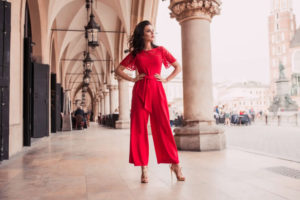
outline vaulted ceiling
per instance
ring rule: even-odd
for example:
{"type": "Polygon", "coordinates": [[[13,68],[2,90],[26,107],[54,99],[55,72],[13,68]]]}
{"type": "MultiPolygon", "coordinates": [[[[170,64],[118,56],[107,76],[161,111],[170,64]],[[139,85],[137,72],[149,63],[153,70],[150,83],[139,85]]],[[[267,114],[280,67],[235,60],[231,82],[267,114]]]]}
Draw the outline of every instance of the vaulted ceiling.
{"type": "MultiPolygon", "coordinates": [[[[51,72],[57,74],[57,82],[61,83],[64,89],[71,89],[71,96],[75,97],[81,86],[83,75],[83,65],[82,61],[71,61],[62,59],[75,59],[80,60],[84,58],[83,53],[86,49],[86,41],[84,37],[84,32],[78,31],[59,31],[56,29],[83,30],[88,23],[87,12],[85,5],[86,0],[27,0],[30,13],[33,40],[36,44],[33,49],[33,54],[41,63],[50,64],[51,72]]],[[[110,73],[118,64],[120,59],[124,57],[124,50],[127,49],[127,41],[130,34],[136,24],[141,20],[150,20],[155,24],[159,0],[94,0],[93,7],[96,22],[100,25],[102,31],[99,35],[100,46],[90,50],[90,55],[93,60],[109,60],[107,61],[96,61],[92,72],[90,89],[93,96],[90,98],[95,98],[103,88],[105,84],[112,84],[114,74],[110,73]],[[118,31],[116,32],[105,32],[107,31],[118,31]]]]}

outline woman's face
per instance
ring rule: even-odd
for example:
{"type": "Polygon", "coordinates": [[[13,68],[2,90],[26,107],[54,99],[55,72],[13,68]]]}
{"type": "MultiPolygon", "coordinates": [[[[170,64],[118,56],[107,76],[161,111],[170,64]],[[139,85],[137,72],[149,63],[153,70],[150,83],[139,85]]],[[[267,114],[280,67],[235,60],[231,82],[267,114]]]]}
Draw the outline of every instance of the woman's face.
{"type": "Polygon", "coordinates": [[[154,40],[154,30],[152,26],[153,25],[146,25],[144,29],[144,33],[143,37],[145,42],[153,42],[154,40]]]}

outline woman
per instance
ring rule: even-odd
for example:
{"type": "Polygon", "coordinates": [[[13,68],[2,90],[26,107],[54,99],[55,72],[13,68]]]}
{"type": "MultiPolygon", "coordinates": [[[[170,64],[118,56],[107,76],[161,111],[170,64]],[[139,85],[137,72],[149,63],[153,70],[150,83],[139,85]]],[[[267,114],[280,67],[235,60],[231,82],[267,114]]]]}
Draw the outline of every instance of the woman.
{"type": "Polygon", "coordinates": [[[181,67],[173,56],[163,47],[154,45],[154,31],[150,21],[142,21],[136,26],[133,34],[130,40],[130,53],[120,64],[116,70],[117,75],[128,81],[135,82],[132,95],[130,135],[130,155],[129,162],[137,166],[141,166],[142,171],[141,180],[142,183],[148,183],[148,178],[147,169],[149,152],[147,126],[148,118],[150,113],[151,129],[158,163],[169,163],[171,172],[175,173],[178,181],[184,181],[185,177],[181,174],[181,169],[179,165],[178,154],[176,146],[169,122],[169,112],[165,93],[162,84],[168,82],[173,78],[181,71],[181,67]],[[175,69],[166,79],[160,76],[162,62],[167,68],[171,64],[175,69]],[[131,70],[137,70],[138,73],[134,79],[123,72],[124,68],[131,70]]]}

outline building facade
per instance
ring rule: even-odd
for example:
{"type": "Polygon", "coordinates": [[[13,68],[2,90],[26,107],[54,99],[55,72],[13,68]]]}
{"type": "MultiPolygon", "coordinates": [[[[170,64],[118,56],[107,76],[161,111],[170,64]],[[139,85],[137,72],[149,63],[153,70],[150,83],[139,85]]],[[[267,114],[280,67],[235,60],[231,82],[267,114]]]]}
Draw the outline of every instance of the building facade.
{"type": "Polygon", "coordinates": [[[252,109],[256,112],[265,111],[269,108],[271,101],[271,97],[269,87],[269,85],[265,85],[261,83],[257,82],[249,81],[250,82],[236,83],[217,83],[214,85],[215,91],[215,105],[219,105],[219,106],[224,108],[231,112],[238,113],[241,111],[248,111],[252,109]]]}
{"type": "Polygon", "coordinates": [[[292,98],[297,101],[299,106],[300,100],[300,81],[300,41],[300,29],[297,29],[296,22],[296,18],[293,12],[292,0],[271,0],[271,12],[269,18],[269,39],[270,71],[270,78],[271,86],[270,84],[271,95],[274,97],[276,94],[276,80],[278,80],[279,74],[279,64],[281,61],[285,68],[284,72],[286,77],[290,80],[291,92],[292,98]]]}

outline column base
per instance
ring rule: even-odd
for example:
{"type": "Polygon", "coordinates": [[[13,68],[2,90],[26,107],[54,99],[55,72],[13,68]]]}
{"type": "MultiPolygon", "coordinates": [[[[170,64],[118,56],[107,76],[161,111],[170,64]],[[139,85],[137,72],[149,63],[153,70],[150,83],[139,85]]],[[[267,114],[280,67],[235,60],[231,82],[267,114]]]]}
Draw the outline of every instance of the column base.
{"type": "Polygon", "coordinates": [[[178,150],[195,151],[208,151],[221,150],[226,148],[226,141],[224,131],[223,129],[214,125],[206,125],[208,124],[203,125],[201,124],[202,123],[191,126],[187,125],[187,126],[176,128],[174,129],[175,135],[174,137],[178,150]]]}
{"type": "Polygon", "coordinates": [[[115,123],[116,129],[129,129],[130,127],[130,121],[124,120],[120,120],[116,121],[116,125],[115,123]]]}
{"type": "Polygon", "coordinates": [[[71,115],[69,114],[65,115],[62,117],[62,131],[71,131],[72,129],[72,124],[71,115]]]}

